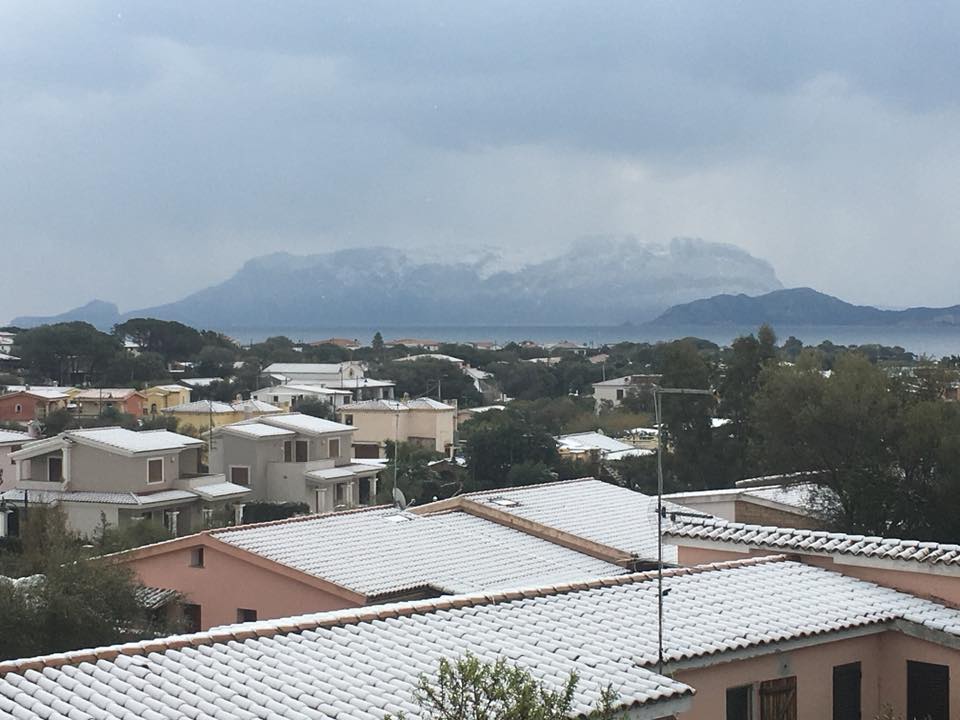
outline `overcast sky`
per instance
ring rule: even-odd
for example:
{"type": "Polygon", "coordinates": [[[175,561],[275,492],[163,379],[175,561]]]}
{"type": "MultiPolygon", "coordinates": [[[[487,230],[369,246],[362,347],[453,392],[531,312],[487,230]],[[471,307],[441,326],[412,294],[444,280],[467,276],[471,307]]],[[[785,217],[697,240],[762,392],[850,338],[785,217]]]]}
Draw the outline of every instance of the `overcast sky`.
{"type": "Polygon", "coordinates": [[[251,256],[279,250],[304,253],[354,245],[393,245],[446,256],[498,247],[516,261],[555,253],[585,234],[629,234],[658,243],[680,235],[732,243],[772,262],[785,285],[809,285],[854,301],[890,306],[960,304],[960,3],[698,2],[406,2],[74,2],[25,0],[0,3],[0,321],[22,313],[58,312],[96,297],[117,302],[123,310],[164,302],[225,278],[251,256]]]}

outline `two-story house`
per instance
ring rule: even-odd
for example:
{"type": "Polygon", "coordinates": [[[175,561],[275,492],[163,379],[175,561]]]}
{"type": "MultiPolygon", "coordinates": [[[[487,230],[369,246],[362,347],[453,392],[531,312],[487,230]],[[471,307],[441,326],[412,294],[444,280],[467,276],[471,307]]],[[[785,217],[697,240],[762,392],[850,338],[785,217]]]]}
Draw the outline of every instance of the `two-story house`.
{"type": "Polygon", "coordinates": [[[357,361],[347,361],[339,363],[274,363],[264,368],[263,373],[283,383],[301,383],[322,384],[348,382],[364,377],[365,373],[364,363],[357,361]]]}
{"type": "Polygon", "coordinates": [[[41,420],[51,413],[60,410],[65,409],[71,404],[71,395],[77,393],[73,388],[56,386],[9,386],[6,393],[0,396],[0,421],[26,423],[35,420],[41,420]]]}
{"type": "Polygon", "coordinates": [[[385,458],[387,441],[409,442],[448,456],[452,454],[457,411],[456,407],[428,398],[418,398],[404,401],[388,400],[365,400],[345,405],[338,410],[343,423],[357,427],[352,441],[354,456],[358,458],[385,458]]]}
{"type": "Polygon", "coordinates": [[[377,474],[383,467],[352,462],[352,437],[355,427],[299,413],[289,413],[264,416],[214,428],[210,467],[213,472],[224,473],[230,482],[250,488],[250,499],[271,502],[305,502],[313,512],[324,512],[373,504],[376,498],[377,474]]]}
{"type": "Polygon", "coordinates": [[[132,388],[86,388],[73,396],[73,401],[76,405],[76,410],[78,417],[85,418],[97,417],[103,414],[105,410],[112,409],[119,412],[139,417],[149,414],[149,407],[146,397],[140,392],[132,388]]]}
{"type": "Polygon", "coordinates": [[[244,499],[250,493],[249,488],[228,483],[222,475],[205,473],[199,463],[204,441],[163,430],[137,432],[117,427],[67,430],[54,437],[27,443],[8,457],[17,463],[14,486],[0,496],[9,505],[20,508],[34,504],[56,504],[64,509],[69,527],[80,535],[89,536],[104,522],[114,527],[141,520],[162,521],[173,534],[184,534],[211,526],[217,513],[233,516],[228,505],[244,499]]]}
{"type": "Polygon", "coordinates": [[[645,393],[649,394],[654,385],[660,382],[661,376],[654,374],[629,375],[599,382],[593,384],[595,404],[597,412],[606,407],[611,409],[619,406],[626,397],[645,393]]]}

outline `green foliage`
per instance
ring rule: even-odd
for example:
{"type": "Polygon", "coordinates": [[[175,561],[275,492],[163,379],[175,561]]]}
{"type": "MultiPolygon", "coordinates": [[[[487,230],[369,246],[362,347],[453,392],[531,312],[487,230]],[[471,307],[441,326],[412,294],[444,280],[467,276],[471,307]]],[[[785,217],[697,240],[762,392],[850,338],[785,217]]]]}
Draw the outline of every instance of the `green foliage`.
{"type": "Polygon", "coordinates": [[[179,419],[170,415],[159,414],[143,418],[139,424],[139,430],[166,430],[172,432],[178,432],[179,419]]]}
{"type": "Polygon", "coordinates": [[[528,460],[523,462],[514,464],[510,468],[506,477],[506,484],[510,487],[516,487],[528,485],[533,485],[551,481],[557,479],[557,475],[551,470],[551,468],[541,461],[532,461],[528,460]]]}
{"type": "Polygon", "coordinates": [[[133,318],[115,326],[113,330],[115,336],[121,340],[128,337],[138,344],[142,351],[159,354],[166,362],[190,358],[199,352],[204,343],[204,339],[198,331],[179,322],[159,320],[150,318],[133,318]]]}
{"type": "MultiPolygon", "coordinates": [[[[534,679],[530,672],[501,658],[493,662],[485,662],[468,653],[454,662],[441,658],[436,678],[421,675],[415,693],[415,699],[421,710],[420,717],[438,720],[566,720],[573,716],[573,701],[579,678],[573,672],[559,688],[553,689],[534,679]]],[[[595,709],[585,717],[596,720],[608,720],[617,716],[615,692],[609,687],[603,691],[595,709]]]]}
{"type": "Polygon", "coordinates": [[[162,523],[149,521],[137,521],[121,527],[108,525],[102,514],[100,526],[96,529],[92,540],[98,555],[108,554],[167,540],[173,537],[162,523]]]}
{"type": "Polygon", "coordinates": [[[539,463],[552,467],[558,462],[558,456],[555,443],[552,437],[542,426],[536,425],[519,413],[508,408],[506,411],[484,413],[463,425],[464,454],[468,464],[470,479],[470,489],[479,490],[503,486],[513,466],[525,463],[539,463]]]}
{"type": "Polygon", "coordinates": [[[315,398],[304,398],[296,403],[295,410],[301,413],[319,418],[330,420],[335,420],[334,413],[331,403],[315,398]]]}
{"type": "Polygon", "coordinates": [[[396,484],[404,494],[408,504],[429,502],[436,498],[447,498],[460,487],[455,481],[451,481],[428,464],[443,457],[431,448],[424,448],[412,443],[387,441],[386,446],[386,455],[389,461],[381,476],[378,491],[378,502],[389,504],[393,502],[392,491],[394,484],[394,470],[396,469],[396,484]]]}
{"type": "Polygon", "coordinates": [[[374,373],[378,378],[393,380],[396,384],[395,392],[400,396],[420,397],[427,396],[443,399],[455,399],[462,405],[475,405],[482,402],[482,398],[473,385],[472,379],[465,375],[457,365],[441,360],[428,358],[409,362],[387,362],[377,368],[374,373]]]}
{"type": "Polygon", "coordinates": [[[278,503],[262,502],[251,502],[245,504],[243,510],[243,524],[272,521],[285,519],[299,515],[304,515],[310,512],[309,506],[305,503],[291,502],[278,503]]]}
{"type": "Polygon", "coordinates": [[[103,560],[90,560],[85,555],[86,550],[67,529],[62,511],[57,507],[32,506],[27,516],[21,519],[21,552],[9,544],[0,549],[0,563],[6,576],[30,578],[20,583],[0,582],[0,658],[24,657],[117,643],[156,635],[173,629],[159,626],[139,603],[136,577],[129,568],[103,560]]]}
{"type": "Polygon", "coordinates": [[[233,364],[237,354],[232,348],[210,345],[206,345],[197,353],[195,371],[202,377],[226,377],[233,374],[233,364]]]}
{"type": "Polygon", "coordinates": [[[82,322],[69,322],[42,326],[16,334],[13,354],[20,357],[30,380],[52,380],[62,385],[70,385],[98,378],[110,362],[123,348],[117,338],[99,331],[90,324],[82,322]]]}

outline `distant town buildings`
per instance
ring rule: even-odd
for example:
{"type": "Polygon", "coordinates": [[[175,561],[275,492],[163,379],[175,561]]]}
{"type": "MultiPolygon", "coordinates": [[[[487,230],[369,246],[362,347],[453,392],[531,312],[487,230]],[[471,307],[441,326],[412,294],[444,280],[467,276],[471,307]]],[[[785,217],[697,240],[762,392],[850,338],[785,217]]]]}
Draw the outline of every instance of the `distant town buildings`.
{"type": "Polygon", "coordinates": [[[607,407],[612,409],[621,405],[624,399],[630,396],[649,393],[650,389],[660,381],[661,376],[653,374],[634,374],[594,383],[593,382],[594,397],[597,410],[607,407]]]}
{"type": "Polygon", "coordinates": [[[353,453],[356,458],[385,458],[387,443],[397,441],[410,443],[448,456],[452,455],[457,410],[456,406],[426,398],[408,400],[370,400],[351,403],[339,408],[338,414],[343,423],[356,427],[353,439],[353,453]]]}

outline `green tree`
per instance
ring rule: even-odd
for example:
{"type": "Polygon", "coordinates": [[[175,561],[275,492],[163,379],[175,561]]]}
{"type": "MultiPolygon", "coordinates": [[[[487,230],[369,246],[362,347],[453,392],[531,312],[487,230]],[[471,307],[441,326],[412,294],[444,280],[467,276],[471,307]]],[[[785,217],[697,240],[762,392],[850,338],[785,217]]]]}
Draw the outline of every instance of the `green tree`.
{"type": "Polygon", "coordinates": [[[385,347],[383,338],[380,332],[378,330],[374,335],[372,341],[372,349],[376,357],[382,356],[385,347]]]}
{"type": "Polygon", "coordinates": [[[195,371],[202,377],[227,377],[233,374],[233,364],[237,353],[232,349],[220,346],[206,345],[197,353],[195,371]]]}
{"type": "Polygon", "coordinates": [[[549,467],[555,466],[559,458],[553,437],[541,427],[530,422],[519,413],[509,409],[505,411],[484,413],[464,424],[462,431],[464,442],[464,454],[468,464],[469,480],[469,490],[479,490],[500,487],[509,479],[508,475],[513,467],[525,463],[541,463],[549,467]]]}
{"type": "MultiPolygon", "coordinates": [[[[575,716],[573,705],[578,679],[576,674],[571,673],[561,687],[554,690],[534,679],[530,672],[501,658],[493,662],[484,662],[468,653],[455,661],[441,658],[436,678],[421,675],[414,696],[422,712],[417,716],[437,720],[567,720],[575,716]]],[[[618,716],[617,695],[609,685],[602,693],[597,705],[586,717],[592,720],[608,720],[618,716]]]]}
{"type": "Polygon", "coordinates": [[[295,410],[301,413],[324,419],[331,420],[335,420],[333,409],[330,403],[325,401],[313,398],[305,398],[296,402],[295,410]]]}
{"type": "Polygon", "coordinates": [[[389,461],[381,476],[378,492],[378,501],[388,504],[393,502],[392,492],[396,475],[396,486],[403,492],[408,504],[429,502],[436,498],[447,498],[459,487],[455,483],[446,484],[443,476],[431,466],[431,462],[442,458],[442,454],[409,442],[396,443],[387,440],[386,447],[386,455],[389,461]]]}
{"type": "Polygon", "coordinates": [[[121,340],[130,337],[143,351],[160,354],[166,362],[187,359],[199,352],[204,343],[204,338],[197,330],[178,322],[161,320],[150,318],[133,318],[115,326],[113,331],[115,336],[121,340]]]}
{"type": "Polygon", "coordinates": [[[30,380],[52,380],[62,385],[69,385],[97,379],[113,358],[123,351],[117,338],[99,331],[90,324],[82,322],[69,322],[41,326],[16,335],[13,354],[19,356],[30,380]]]}

